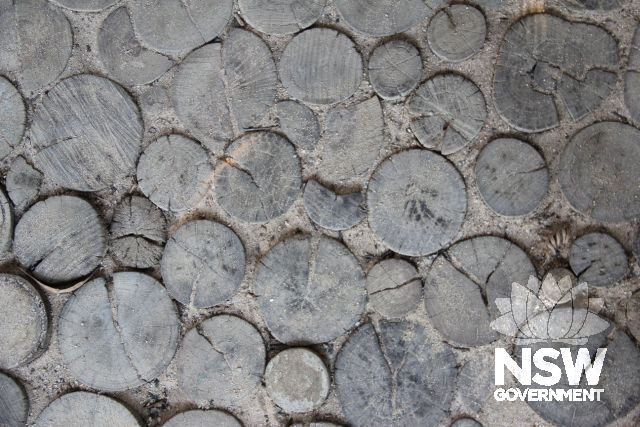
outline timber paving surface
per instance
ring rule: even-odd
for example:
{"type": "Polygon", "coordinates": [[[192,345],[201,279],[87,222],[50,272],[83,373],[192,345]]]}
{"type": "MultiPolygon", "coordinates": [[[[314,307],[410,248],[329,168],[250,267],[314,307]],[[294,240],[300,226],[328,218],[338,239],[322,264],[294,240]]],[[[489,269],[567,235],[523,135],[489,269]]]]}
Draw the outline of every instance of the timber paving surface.
{"type": "MultiPolygon", "coordinates": [[[[0,426],[465,426],[640,425],[640,1],[634,0],[187,0],[0,0],[0,426]],[[608,347],[601,383],[605,399],[598,403],[494,401],[494,347],[514,348],[503,323],[504,304],[514,288],[557,310],[557,318],[594,309],[611,326],[590,338],[588,348],[608,347]]],[[[564,339],[579,337],[571,327],[567,330],[546,329],[546,335],[564,339]]]]}

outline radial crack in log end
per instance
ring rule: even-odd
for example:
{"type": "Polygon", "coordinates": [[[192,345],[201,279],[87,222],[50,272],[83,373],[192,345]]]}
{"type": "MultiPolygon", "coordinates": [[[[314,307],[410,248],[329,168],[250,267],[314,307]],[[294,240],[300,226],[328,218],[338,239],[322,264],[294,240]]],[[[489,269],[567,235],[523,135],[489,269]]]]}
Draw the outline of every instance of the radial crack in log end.
{"type": "Polygon", "coordinates": [[[243,279],[245,268],[245,251],[242,243],[235,233],[229,228],[219,223],[206,220],[190,221],[179,228],[167,244],[161,262],[161,270],[165,285],[170,294],[182,304],[200,308],[210,307],[225,302],[234,295],[243,279]]]}
{"type": "Polygon", "coordinates": [[[359,318],[364,309],[365,301],[365,285],[362,271],[355,258],[345,246],[334,240],[324,237],[318,239],[304,236],[294,236],[276,245],[266,254],[258,268],[253,290],[258,297],[258,302],[268,327],[275,338],[284,343],[318,343],[330,341],[351,328],[359,318]]]}
{"type": "Polygon", "coordinates": [[[279,134],[261,131],[249,133],[235,141],[226,149],[223,161],[217,166],[215,176],[215,189],[218,202],[228,213],[246,222],[257,223],[269,221],[284,214],[299,196],[301,189],[301,164],[294,147],[288,140],[279,134]]]}

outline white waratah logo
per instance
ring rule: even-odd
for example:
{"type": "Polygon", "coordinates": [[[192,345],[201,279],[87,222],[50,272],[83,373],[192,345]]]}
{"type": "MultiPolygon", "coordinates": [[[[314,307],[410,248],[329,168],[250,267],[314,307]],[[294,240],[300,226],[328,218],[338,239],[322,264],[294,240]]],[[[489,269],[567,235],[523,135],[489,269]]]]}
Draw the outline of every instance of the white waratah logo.
{"type": "Polygon", "coordinates": [[[499,311],[502,315],[490,324],[493,329],[507,336],[516,337],[516,345],[525,345],[541,342],[559,342],[571,345],[583,345],[588,341],[588,337],[599,333],[608,328],[609,323],[596,314],[602,306],[602,301],[597,298],[588,299],[588,284],[583,282],[574,287],[568,275],[557,281],[552,274],[547,274],[541,286],[537,277],[531,276],[526,287],[516,282],[512,283],[511,298],[497,298],[495,302],[499,311]],[[537,295],[532,291],[540,289],[537,295]]]}

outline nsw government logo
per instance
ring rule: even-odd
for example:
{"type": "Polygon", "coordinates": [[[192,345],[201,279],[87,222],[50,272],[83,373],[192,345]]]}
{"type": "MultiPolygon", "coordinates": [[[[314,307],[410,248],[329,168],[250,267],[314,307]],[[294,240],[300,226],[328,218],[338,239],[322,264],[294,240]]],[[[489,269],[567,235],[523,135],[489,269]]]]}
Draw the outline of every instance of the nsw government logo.
{"type": "Polygon", "coordinates": [[[548,273],[541,285],[536,277],[531,276],[526,286],[513,282],[510,298],[499,298],[494,301],[502,315],[491,323],[491,327],[500,333],[515,338],[514,360],[505,348],[495,348],[495,386],[505,386],[505,370],[510,371],[521,387],[497,388],[493,394],[497,401],[600,401],[604,390],[597,387],[607,351],[605,348],[588,349],[588,337],[604,332],[610,324],[596,314],[603,301],[588,297],[588,285],[584,282],[574,287],[570,275],[558,280],[548,273]],[[531,387],[532,383],[540,387],[531,387]]]}

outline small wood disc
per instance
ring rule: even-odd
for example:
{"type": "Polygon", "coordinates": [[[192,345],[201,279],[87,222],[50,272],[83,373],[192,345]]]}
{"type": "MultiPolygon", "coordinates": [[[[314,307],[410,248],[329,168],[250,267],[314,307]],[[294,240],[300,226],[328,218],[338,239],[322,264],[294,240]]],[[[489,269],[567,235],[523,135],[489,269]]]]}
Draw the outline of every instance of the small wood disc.
{"type": "Polygon", "coordinates": [[[299,413],[312,411],[320,407],[328,395],[331,383],[328,370],[321,358],[311,351],[305,348],[290,348],[282,351],[272,358],[267,365],[265,372],[264,379],[267,392],[278,406],[288,413],[299,413]]]}
{"type": "Polygon", "coordinates": [[[177,347],[180,334],[180,325],[176,308],[163,286],[150,276],[134,272],[114,273],[111,283],[100,277],[87,283],[77,290],[64,306],[60,319],[58,334],[60,351],[70,372],[81,382],[93,388],[109,391],[125,390],[153,380],[163,372],[173,357],[177,347]]]}
{"type": "Polygon", "coordinates": [[[368,322],[354,331],[338,353],[335,364],[335,379],[338,397],[347,421],[353,426],[416,426],[441,425],[447,415],[453,396],[457,367],[456,357],[451,349],[429,334],[424,327],[411,322],[381,321],[377,327],[368,322]]]}
{"type": "Polygon", "coordinates": [[[92,206],[84,200],[73,196],[54,196],[34,204],[30,209],[23,214],[15,229],[13,250],[19,263],[30,270],[37,278],[51,284],[60,284],[77,279],[89,274],[100,265],[106,249],[106,232],[98,214],[92,206]]]}
{"type": "Polygon", "coordinates": [[[185,335],[180,349],[176,357],[178,384],[190,399],[200,403],[213,404],[219,406],[236,406],[240,401],[257,393],[264,372],[266,351],[262,337],[254,326],[238,317],[227,315],[217,315],[205,321],[191,330],[185,335]]]}
{"type": "Polygon", "coordinates": [[[571,268],[578,277],[580,282],[585,282],[590,286],[601,286],[610,287],[615,285],[619,280],[623,278],[629,269],[628,260],[624,249],[617,240],[607,234],[595,232],[586,234],[575,240],[571,247],[569,260],[571,268]]]}
{"type": "Polygon", "coordinates": [[[245,268],[245,251],[242,243],[234,231],[222,224],[206,220],[190,221],[179,228],[166,245],[161,264],[162,277],[169,293],[182,304],[200,308],[206,308],[225,302],[234,295],[243,279],[245,268]]]}
{"type": "Polygon", "coordinates": [[[629,183],[640,182],[640,170],[637,166],[640,162],[640,130],[628,125],[616,122],[599,122],[577,132],[567,144],[560,158],[558,180],[564,195],[575,209],[599,221],[608,222],[618,222],[627,220],[640,216],[640,187],[629,183]]]}
{"type": "Polygon", "coordinates": [[[253,132],[243,136],[231,144],[225,151],[225,157],[216,170],[215,189],[218,202],[229,214],[244,221],[254,223],[265,222],[284,214],[298,197],[301,190],[301,164],[294,147],[287,139],[278,134],[270,132],[253,132]]]}
{"type": "Polygon", "coordinates": [[[422,281],[418,272],[414,266],[408,262],[401,259],[386,259],[373,266],[369,271],[366,279],[369,307],[386,318],[402,318],[417,308],[422,298],[422,281]]]}
{"type": "Polygon", "coordinates": [[[129,0],[127,3],[135,28],[141,39],[145,44],[161,53],[179,55],[208,42],[221,34],[225,29],[232,16],[233,0],[193,0],[186,2],[180,0],[148,1],[129,0]],[[168,22],[167,17],[172,17],[168,22]]]}
{"type": "Polygon", "coordinates": [[[121,7],[111,12],[103,22],[98,32],[98,49],[101,60],[107,69],[110,75],[120,82],[126,85],[140,85],[150,83],[157,79],[173,65],[173,61],[165,56],[144,47],[138,41],[126,7],[121,7]]]}
{"type": "Polygon", "coordinates": [[[416,87],[421,78],[423,69],[422,64],[422,59],[419,51],[414,45],[402,40],[392,40],[377,47],[370,56],[368,70],[371,84],[378,95],[383,98],[391,100],[398,99],[407,95],[416,87]]]}
{"type": "Polygon", "coordinates": [[[305,343],[312,344],[330,341],[344,333],[356,323],[364,309],[365,301],[365,286],[363,273],[356,259],[344,245],[330,238],[296,236],[283,241],[272,248],[259,263],[253,289],[268,327],[275,338],[284,344],[305,343]]]}
{"type": "Polygon", "coordinates": [[[42,297],[32,285],[21,277],[7,274],[0,274],[0,292],[3,296],[4,307],[0,314],[0,341],[3,345],[0,349],[0,367],[10,369],[26,364],[40,355],[46,347],[48,323],[48,317],[42,297]]]}
{"type": "Polygon", "coordinates": [[[260,120],[275,103],[278,80],[275,64],[270,50],[264,41],[254,34],[248,31],[239,29],[232,29],[223,45],[223,56],[225,71],[227,98],[239,128],[243,130],[249,130],[257,125],[260,120]]]}
{"type": "Polygon", "coordinates": [[[472,418],[464,417],[466,418],[462,418],[458,419],[451,424],[451,427],[484,427],[479,422],[472,418]]]}
{"type": "Polygon", "coordinates": [[[224,70],[221,43],[211,43],[193,51],[179,64],[171,88],[171,100],[177,116],[187,130],[206,146],[210,150],[216,154],[222,153],[225,145],[233,136],[230,112],[225,93],[224,70]]]}
{"type": "Polygon", "coordinates": [[[107,189],[133,174],[140,150],[143,127],[138,107],[123,88],[107,79],[90,74],[80,74],[63,80],[44,95],[41,103],[36,109],[31,128],[31,140],[37,151],[34,157],[35,166],[44,173],[46,177],[62,187],[82,191],[95,191],[107,189]]]}
{"type": "Polygon", "coordinates": [[[165,211],[180,212],[194,207],[205,195],[209,188],[212,171],[212,167],[209,161],[208,153],[196,142],[179,134],[173,134],[156,139],[145,149],[140,158],[137,170],[137,178],[140,189],[153,203],[165,211]]]}
{"type": "Polygon", "coordinates": [[[614,37],[607,31],[599,26],[578,22],[572,22],[550,14],[539,13],[527,15],[513,23],[506,33],[499,49],[494,76],[494,94],[496,108],[503,119],[515,129],[526,132],[540,132],[557,127],[561,123],[557,105],[566,108],[565,116],[576,121],[597,109],[601,103],[615,87],[619,65],[618,45],[614,37]]]}
{"type": "Polygon", "coordinates": [[[304,205],[307,213],[313,222],[324,228],[337,231],[345,230],[354,226],[360,222],[365,218],[366,214],[364,195],[359,192],[341,195],[334,192],[314,180],[310,180],[305,184],[304,197],[304,205]]]}
{"type": "MultiPolygon", "coordinates": [[[[10,254],[13,230],[13,216],[10,204],[2,190],[0,190],[0,261],[6,261],[10,256],[10,254]]],[[[14,254],[16,249],[14,248],[14,254]]]]}
{"type": "Polygon", "coordinates": [[[382,107],[376,96],[364,101],[344,107],[339,106],[332,109],[325,115],[325,127],[319,151],[318,174],[324,181],[338,185],[349,185],[360,184],[368,178],[372,169],[380,159],[382,150],[388,143],[385,139],[385,126],[382,107]]]}
{"type": "Polygon", "coordinates": [[[110,228],[111,238],[111,254],[121,265],[136,268],[149,268],[157,265],[161,257],[166,236],[166,220],[162,212],[146,198],[137,196],[131,196],[125,198],[116,208],[110,228]]]}
{"type": "Polygon", "coordinates": [[[20,156],[15,158],[12,163],[6,177],[6,186],[8,194],[17,209],[22,210],[36,200],[40,193],[43,178],[43,174],[28,164],[24,158],[20,156]]]}
{"type": "Polygon", "coordinates": [[[430,3],[437,3],[432,0],[425,1],[421,0],[336,0],[335,3],[338,10],[344,19],[351,27],[366,35],[378,37],[391,35],[404,32],[424,18],[429,10],[430,3]]]}
{"type": "Polygon", "coordinates": [[[73,40],[73,36],[70,23],[62,11],[46,0],[22,0],[18,1],[3,1],[0,7],[0,59],[0,72],[12,73],[16,75],[21,88],[26,95],[30,95],[57,79],[65,69],[71,55],[73,40]]]}
{"type": "Polygon", "coordinates": [[[289,95],[296,99],[315,104],[332,104],[348,98],[357,90],[362,80],[362,59],[353,42],[345,35],[334,30],[325,28],[314,28],[303,32],[295,36],[284,50],[278,66],[281,80],[289,95]]]}
{"type": "MultiPolygon", "coordinates": [[[[27,396],[22,386],[14,379],[0,372],[0,425],[4,427],[19,427],[26,426],[29,408],[29,404],[27,396]]],[[[2,345],[6,345],[4,341],[2,345]]]]}
{"type": "Polygon", "coordinates": [[[464,4],[454,4],[437,13],[431,20],[427,32],[427,39],[430,47],[437,56],[444,60],[458,62],[469,58],[481,50],[484,44],[487,31],[485,17],[477,8],[464,4]]]}
{"type": "Polygon", "coordinates": [[[98,427],[135,427],[140,426],[135,416],[123,405],[116,400],[106,396],[82,391],[78,391],[63,395],[49,404],[40,414],[35,423],[35,427],[54,427],[58,426],[75,427],[83,427],[87,426],[98,427]]]}
{"type": "Polygon", "coordinates": [[[2,147],[0,153],[7,153],[0,156],[3,157],[10,152],[13,147],[20,143],[24,134],[26,123],[26,108],[22,97],[18,91],[11,82],[3,77],[0,77],[0,147],[2,147]]]}
{"type": "MultiPolygon", "coordinates": [[[[490,326],[490,322],[500,315],[495,302],[497,298],[511,298],[512,283],[516,282],[528,287],[530,275],[535,277],[536,272],[527,254],[516,245],[507,240],[491,236],[482,236],[469,239],[456,243],[434,261],[425,279],[425,306],[431,323],[448,341],[456,345],[466,347],[480,346],[492,342],[498,338],[497,334],[490,326]]],[[[531,289],[536,295],[539,289],[531,289]]]]}
{"type": "Polygon", "coordinates": [[[312,25],[321,16],[325,6],[326,0],[238,0],[238,5],[243,18],[253,27],[264,33],[273,34],[289,34],[297,32],[312,25]]]}
{"type": "Polygon", "coordinates": [[[426,150],[412,149],[395,154],[383,161],[374,172],[370,180],[367,192],[367,200],[369,224],[376,235],[392,250],[403,255],[415,256],[426,255],[440,250],[455,238],[463,223],[467,208],[465,184],[458,170],[442,156],[426,150]]]}
{"type": "Polygon", "coordinates": [[[415,116],[411,122],[411,129],[421,144],[427,148],[438,150],[444,155],[449,155],[461,149],[471,143],[478,135],[486,120],[487,112],[484,96],[478,87],[471,81],[457,74],[440,74],[423,83],[409,100],[407,105],[410,113],[415,116]]]}
{"type": "Polygon", "coordinates": [[[217,427],[242,427],[242,425],[238,419],[229,413],[219,410],[190,410],[178,414],[174,416],[165,423],[162,427],[204,427],[208,426],[217,427]]]}
{"type": "Polygon", "coordinates": [[[49,0],[55,3],[59,4],[64,7],[75,11],[92,12],[97,12],[103,10],[117,2],[114,0],[49,0]]]}
{"type": "Polygon", "coordinates": [[[301,103],[289,100],[279,102],[276,106],[276,111],[280,129],[293,144],[299,149],[311,152],[315,149],[317,141],[320,137],[320,127],[317,118],[312,110],[301,103]]]}
{"type": "Polygon", "coordinates": [[[630,114],[630,116],[636,123],[640,123],[640,24],[635,29],[629,52],[629,58],[627,66],[627,71],[624,78],[625,80],[624,94],[625,102],[630,114]]]}
{"type": "Polygon", "coordinates": [[[537,150],[525,142],[511,138],[500,138],[493,141],[483,148],[478,157],[475,168],[476,181],[480,194],[489,207],[499,214],[507,216],[525,215],[534,211],[547,193],[549,182],[549,174],[544,159],[537,150]]]}

